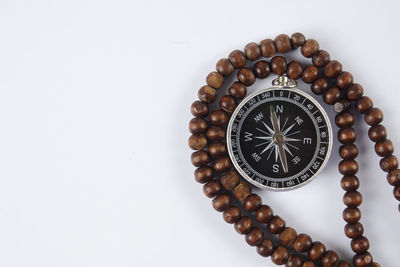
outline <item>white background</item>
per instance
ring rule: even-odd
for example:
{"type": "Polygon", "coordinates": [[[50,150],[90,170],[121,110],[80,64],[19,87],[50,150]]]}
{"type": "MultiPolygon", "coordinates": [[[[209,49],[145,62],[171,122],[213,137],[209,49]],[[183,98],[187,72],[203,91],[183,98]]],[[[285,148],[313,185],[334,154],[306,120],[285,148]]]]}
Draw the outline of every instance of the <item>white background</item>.
{"type": "MultiPolygon", "coordinates": [[[[400,22],[398,1],[254,1],[4,1],[0,1],[0,266],[97,266],[232,266],[273,266],[269,258],[262,258],[212,208],[210,201],[203,195],[201,185],[195,182],[189,158],[191,150],[187,147],[189,108],[207,74],[214,69],[215,62],[234,49],[242,49],[246,43],[274,37],[280,33],[303,32],[307,37],[317,39],[321,47],[330,52],[332,59],[338,59],[364,87],[366,92],[385,113],[385,124],[396,147],[400,147],[399,100],[399,35],[400,22]]],[[[270,206],[299,232],[306,232],[349,260],[352,253],[343,231],[341,178],[337,170],[338,156],[336,143],[332,156],[323,173],[309,185],[294,191],[282,193],[259,192],[270,206]]],[[[386,267],[398,267],[400,213],[384,174],[378,167],[378,158],[373,151],[373,145],[366,136],[367,127],[360,121],[356,127],[360,136],[357,141],[362,155],[358,160],[361,168],[359,174],[364,201],[361,207],[366,236],[371,240],[371,251],[377,261],[386,267]]],[[[269,86],[270,80],[258,81],[249,91],[269,86]]],[[[331,107],[326,108],[332,118],[331,107]]]]}

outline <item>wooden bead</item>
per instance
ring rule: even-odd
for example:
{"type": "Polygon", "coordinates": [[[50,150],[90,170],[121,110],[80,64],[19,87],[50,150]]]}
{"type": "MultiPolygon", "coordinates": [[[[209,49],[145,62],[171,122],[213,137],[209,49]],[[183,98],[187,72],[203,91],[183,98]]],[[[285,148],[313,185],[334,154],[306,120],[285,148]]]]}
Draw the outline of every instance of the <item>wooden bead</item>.
{"type": "Polygon", "coordinates": [[[334,78],[338,76],[342,71],[342,67],[341,63],[335,60],[331,60],[324,68],[324,74],[329,78],[334,78]]]}
{"type": "Polygon", "coordinates": [[[264,257],[266,257],[271,256],[274,251],[274,245],[272,241],[268,239],[264,239],[257,247],[257,250],[258,254],[264,257]]]}
{"type": "Polygon", "coordinates": [[[339,75],[336,79],[336,84],[338,88],[342,89],[346,89],[350,87],[353,83],[353,78],[352,74],[346,71],[345,71],[340,74],[339,75]]]}
{"type": "Polygon", "coordinates": [[[366,252],[369,248],[370,247],[369,242],[367,238],[363,236],[357,238],[352,240],[351,243],[351,247],[354,252],[358,254],[361,254],[366,252]]]}
{"type": "Polygon", "coordinates": [[[224,76],[229,76],[234,71],[234,67],[230,61],[226,58],[221,58],[216,64],[216,70],[221,74],[224,76]]]}
{"type": "Polygon", "coordinates": [[[249,212],[254,212],[261,206],[262,202],[262,201],[259,195],[255,194],[251,194],[244,200],[243,205],[244,209],[249,212]]]}
{"type": "Polygon", "coordinates": [[[344,144],[346,145],[342,145],[339,149],[339,152],[340,156],[344,159],[355,159],[358,155],[358,151],[359,153],[357,146],[354,144],[344,144]]]}
{"type": "Polygon", "coordinates": [[[327,65],[330,61],[330,56],[328,52],[324,50],[319,50],[312,58],[312,60],[313,64],[317,67],[323,67],[327,65]]]}
{"type": "Polygon", "coordinates": [[[273,253],[271,257],[272,262],[278,265],[282,265],[286,263],[289,257],[289,253],[287,249],[286,248],[282,246],[278,246],[273,253]]]}
{"type": "Polygon", "coordinates": [[[311,237],[306,234],[299,234],[293,244],[294,249],[298,252],[308,252],[311,248],[313,244],[312,241],[311,237]]]}
{"type": "Polygon", "coordinates": [[[387,178],[389,184],[393,186],[397,186],[400,185],[400,170],[396,169],[397,170],[394,170],[388,173],[387,178]]]}
{"type": "Polygon", "coordinates": [[[346,191],[353,191],[358,189],[360,184],[359,179],[355,176],[344,176],[341,181],[341,187],[346,191]]]}
{"type": "Polygon", "coordinates": [[[196,150],[200,150],[204,149],[207,145],[207,138],[202,134],[194,134],[189,137],[188,144],[191,149],[196,150]]]}
{"type": "Polygon", "coordinates": [[[258,59],[261,55],[261,50],[258,44],[254,42],[250,42],[252,43],[247,44],[244,49],[245,54],[248,59],[254,61],[258,59]]]}
{"type": "Polygon", "coordinates": [[[396,200],[397,199],[399,202],[400,200],[400,186],[396,186],[393,190],[393,194],[396,200]]]}
{"type": "Polygon", "coordinates": [[[297,237],[297,233],[294,229],[290,227],[286,227],[279,235],[279,241],[282,245],[287,246],[292,246],[295,241],[297,237]]]}
{"type": "Polygon", "coordinates": [[[351,207],[358,207],[362,202],[362,195],[357,191],[353,191],[355,192],[346,192],[343,197],[343,201],[346,206],[351,207]]]}
{"type": "Polygon", "coordinates": [[[357,173],[359,169],[358,163],[354,160],[341,160],[339,164],[339,169],[340,173],[344,175],[349,176],[353,175],[357,173]]]}
{"type": "Polygon", "coordinates": [[[225,194],[221,194],[217,196],[212,200],[212,204],[215,210],[221,212],[227,209],[231,205],[231,201],[229,195],[225,194]]]}
{"type": "Polygon", "coordinates": [[[223,128],[219,126],[209,126],[206,132],[206,135],[209,140],[214,141],[223,141],[225,138],[226,134],[226,130],[223,128]]]}
{"type": "Polygon", "coordinates": [[[220,180],[222,185],[225,189],[230,191],[234,189],[240,182],[240,180],[239,176],[237,172],[233,170],[227,172],[223,175],[222,176],[220,180]]]}
{"type": "Polygon", "coordinates": [[[210,86],[216,89],[221,88],[224,83],[224,77],[219,73],[215,71],[210,73],[209,73],[206,79],[206,83],[210,86]]]}
{"type": "Polygon", "coordinates": [[[226,222],[230,224],[236,223],[240,218],[241,216],[241,210],[237,207],[233,206],[228,208],[223,212],[223,217],[225,221],[226,222]]]}
{"type": "Polygon", "coordinates": [[[346,95],[349,100],[354,101],[358,100],[359,99],[363,96],[364,92],[364,91],[363,87],[359,84],[355,83],[357,84],[352,84],[347,90],[346,95]]]}
{"type": "Polygon", "coordinates": [[[211,112],[210,112],[209,116],[210,122],[211,124],[219,126],[224,126],[228,123],[229,119],[229,118],[226,112],[222,110],[215,110],[211,112]]]}
{"type": "Polygon", "coordinates": [[[229,157],[223,157],[221,158],[215,159],[213,163],[213,169],[216,171],[214,172],[221,173],[227,171],[232,168],[232,163],[229,157]]]}
{"type": "Polygon", "coordinates": [[[317,241],[313,243],[311,247],[307,253],[308,256],[311,260],[316,261],[320,260],[324,255],[326,250],[326,249],[325,245],[318,241],[317,241]]]}
{"type": "Polygon", "coordinates": [[[210,198],[212,198],[218,195],[222,190],[221,184],[217,181],[211,181],[203,185],[203,191],[206,196],[210,198]]]}
{"type": "Polygon", "coordinates": [[[276,47],[274,41],[271,39],[266,39],[260,42],[260,46],[263,57],[268,58],[272,57],[276,55],[276,47]]]}
{"type": "Polygon", "coordinates": [[[391,155],[391,156],[383,158],[380,161],[380,166],[383,171],[388,172],[392,171],[398,168],[399,165],[397,157],[393,155],[391,155]]]}
{"type": "Polygon", "coordinates": [[[301,48],[301,52],[304,57],[309,58],[310,58],[317,54],[319,50],[319,44],[316,40],[312,39],[308,39],[301,48]]]}
{"type": "Polygon", "coordinates": [[[252,228],[253,225],[252,220],[251,218],[247,216],[244,216],[240,218],[240,220],[235,223],[234,227],[235,229],[238,233],[243,235],[248,233],[252,228]]]}
{"type": "Polygon", "coordinates": [[[393,154],[394,150],[394,146],[392,142],[390,140],[386,139],[382,141],[378,141],[375,145],[375,151],[379,156],[383,157],[387,157],[393,154]]]}
{"type": "Polygon", "coordinates": [[[202,184],[206,183],[212,180],[213,176],[213,169],[207,166],[197,168],[194,172],[194,176],[196,181],[202,184]]]}
{"type": "Polygon", "coordinates": [[[211,86],[205,85],[200,88],[198,92],[198,97],[201,101],[209,104],[215,101],[217,97],[217,91],[213,88],[211,86]]]}
{"type": "Polygon", "coordinates": [[[259,60],[261,61],[257,61],[254,65],[254,73],[257,78],[261,78],[262,79],[268,77],[270,73],[271,72],[270,67],[268,62],[264,60],[259,60]]]}
{"type": "Polygon", "coordinates": [[[254,227],[253,230],[252,228],[248,234],[247,233],[245,239],[247,243],[251,246],[256,246],[262,242],[264,236],[264,232],[259,228],[258,227],[254,227]]]}
{"type": "Polygon", "coordinates": [[[335,267],[351,267],[350,263],[342,260],[341,260],[337,263],[339,264],[335,267]]]}
{"type": "Polygon", "coordinates": [[[208,115],[208,105],[204,103],[201,101],[194,101],[191,106],[191,113],[196,117],[206,117],[204,116],[208,115]]]}
{"type": "Polygon", "coordinates": [[[230,95],[237,99],[241,99],[245,97],[247,93],[247,89],[246,86],[242,83],[235,81],[232,85],[228,90],[230,95]]]}
{"type": "Polygon", "coordinates": [[[356,134],[354,129],[352,128],[343,128],[338,131],[338,139],[341,143],[345,144],[354,143],[356,139],[356,134]]]}
{"type": "Polygon", "coordinates": [[[272,72],[278,75],[281,75],[285,73],[287,69],[287,65],[286,60],[284,57],[280,56],[276,56],[272,58],[270,62],[270,65],[272,72]]]}
{"type": "Polygon", "coordinates": [[[324,93],[323,94],[323,99],[327,104],[332,105],[339,100],[341,95],[340,91],[337,87],[333,87],[329,89],[324,93]]]}
{"type": "Polygon", "coordinates": [[[328,250],[322,258],[321,261],[323,267],[336,267],[339,261],[339,257],[337,253],[331,250],[328,250]]]}
{"type": "Polygon", "coordinates": [[[240,68],[238,72],[237,71],[237,76],[238,80],[246,86],[250,86],[255,82],[256,78],[256,77],[252,69],[248,68],[240,68]]]}
{"type": "Polygon", "coordinates": [[[235,98],[229,95],[225,95],[220,99],[219,104],[220,108],[224,110],[229,113],[232,113],[235,109],[237,106],[237,104],[235,98]]]}
{"type": "Polygon", "coordinates": [[[367,252],[363,254],[358,254],[353,257],[353,262],[356,267],[368,267],[373,263],[373,259],[370,253],[368,252],[367,252]]]}
{"type": "Polygon", "coordinates": [[[256,220],[259,222],[264,223],[268,223],[273,218],[274,214],[272,208],[267,205],[261,205],[257,210],[255,214],[256,220]]]}
{"type": "Polygon", "coordinates": [[[313,65],[308,65],[310,66],[306,66],[303,72],[302,76],[302,80],[306,83],[310,84],[312,83],[318,78],[319,72],[318,68],[313,65]]]}
{"type": "Polygon", "coordinates": [[[357,100],[355,104],[355,109],[356,109],[358,113],[362,114],[366,113],[369,109],[373,107],[373,103],[371,99],[369,98],[370,97],[364,96],[357,100]]]}
{"type": "Polygon", "coordinates": [[[342,99],[340,100],[335,103],[334,102],[333,108],[336,113],[339,113],[349,110],[350,106],[350,102],[346,99],[342,99]]]}
{"type": "Polygon", "coordinates": [[[374,142],[377,142],[385,140],[387,136],[386,128],[382,125],[375,125],[369,128],[368,135],[370,139],[374,142]]]}
{"type": "Polygon", "coordinates": [[[241,181],[232,191],[232,192],[236,199],[237,199],[240,201],[244,201],[251,193],[251,188],[249,184],[247,182],[241,181]]]}
{"type": "Polygon", "coordinates": [[[319,78],[312,83],[311,88],[311,89],[315,94],[320,95],[324,93],[328,90],[329,86],[329,84],[328,79],[324,78],[319,78]]]}
{"type": "Polygon", "coordinates": [[[285,267],[301,267],[303,266],[303,262],[301,258],[300,257],[296,255],[293,255],[289,257],[287,263],[286,262],[285,267]]]}
{"type": "Polygon", "coordinates": [[[290,51],[291,49],[291,43],[290,38],[288,35],[284,34],[281,34],[277,36],[274,41],[275,41],[276,48],[279,53],[285,53],[290,51]]]}
{"type": "Polygon", "coordinates": [[[196,134],[205,133],[205,130],[206,132],[208,126],[207,121],[202,118],[192,118],[189,123],[189,130],[192,134],[196,134]]]}
{"type": "Polygon", "coordinates": [[[230,53],[228,58],[229,60],[235,68],[240,68],[245,67],[246,63],[247,65],[247,60],[246,56],[242,51],[238,50],[235,50],[230,53]]]}
{"type": "Polygon", "coordinates": [[[299,79],[302,76],[303,72],[303,68],[300,62],[296,61],[292,61],[288,64],[287,69],[287,73],[286,73],[288,78],[295,80],[299,79]]]}
{"type": "Polygon", "coordinates": [[[210,144],[208,148],[208,152],[212,158],[219,158],[223,156],[226,156],[228,152],[225,144],[221,142],[215,142],[217,143],[210,144]]]}
{"type": "Polygon", "coordinates": [[[297,33],[293,33],[291,37],[291,42],[293,47],[295,48],[300,47],[305,43],[306,39],[304,35],[302,33],[296,32],[297,33]]]}
{"type": "Polygon", "coordinates": [[[302,266],[303,267],[315,267],[317,266],[313,263],[315,262],[309,261],[305,261],[302,266]]]}
{"type": "Polygon", "coordinates": [[[377,125],[381,123],[383,120],[383,113],[379,108],[373,107],[372,107],[365,112],[365,116],[364,118],[367,124],[371,126],[377,125]]]}
{"type": "Polygon", "coordinates": [[[200,151],[193,152],[191,156],[191,161],[194,166],[197,167],[203,166],[208,164],[209,163],[211,158],[210,158],[209,154],[205,151],[204,150],[200,150],[200,151]]]}
{"type": "Polygon", "coordinates": [[[348,223],[353,224],[359,221],[361,217],[361,212],[358,208],[352,207],[348,207],[344,209],[343,214],[343,219],[348,223]]]}
{"type": "Polygon", "coordinates": [[[270,221],[267,226],[268,231],[273,234],[277,234],[281,232],[285,229],[286,223],[282,218],[276,215],[275,215],[270,221]]]}
{"type": "Polygon", "coordinates": [[[364,231],[363,225],[361,223],[357,222],[353,224],[346,224],[345,229],[345,235],[349,238],[354,239],[359,237],[363,235],[364,231]]]}
{"type": "Polygon", "coordinates": [[[335,120],[336,125],[341,128],[353,127],[355,121],[355,117],[353,113],[351,112],[344,112],[336,115],[335,120]]]}

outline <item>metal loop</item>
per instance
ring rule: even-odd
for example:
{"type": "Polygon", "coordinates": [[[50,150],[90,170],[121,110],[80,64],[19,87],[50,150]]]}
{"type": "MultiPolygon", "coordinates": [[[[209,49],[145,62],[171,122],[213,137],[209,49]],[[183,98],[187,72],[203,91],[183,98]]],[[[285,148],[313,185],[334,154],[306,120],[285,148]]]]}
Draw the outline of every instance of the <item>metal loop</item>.
{"type": "Polygon", "coordinates": [[[293,80],[287,77],[287,76],[282,75],[272,81],[272,85],[279,88],[292,88],[297,87],[298,84],[296,80],[293,80]]]}

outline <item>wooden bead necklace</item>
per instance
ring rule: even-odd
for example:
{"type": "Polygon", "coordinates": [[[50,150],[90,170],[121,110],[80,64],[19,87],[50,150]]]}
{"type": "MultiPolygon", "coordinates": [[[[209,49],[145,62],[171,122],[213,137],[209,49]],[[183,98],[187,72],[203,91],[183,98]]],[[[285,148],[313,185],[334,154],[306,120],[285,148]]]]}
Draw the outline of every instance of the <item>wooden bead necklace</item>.
{"type": "Polygon", "coordinates": [[[394,198],[400,202],[400,174],[398,158],[393,155],[394,145],[387,137],[386,129],[382,124],[383,114],[364,93],[363,87],[353,81],[353,75],[343,70],[340,62],[330,59],[328,52],[320,49],[317,40],[307,39],[300,33],[295,33],[290,37],[284,33],[273,39],[265,39],[258,44],[253,42],[246,45],[243,52],[239,50],[232,51],[227,58],[220,59],[216,65],[216,70],[207,75],[206,84],[198,90],[198,99],[191,106],[192,119],[189,124],[189,147],[196,151],[191,154],[191,162],[197,168],[194,173],[195,180],[203,185],[204,194],[211,199],[214,209],[223,213],[223,219],[234,227],[239,234],[244,235],[247,243],[255,247],[261,256],[270,257],[275,264],[293,267],[337,267],[354,266],[358,267],[379,266],[368,251],[370,245],[360,221],[361,213],[358,207],[362,201],[362,195],[358,190],[360,182],[356,175],[359,168],[357,161],[358,149],[355,143],[356,133],[353,127],[356,119],[353,109],[364,117],[365,122],[369,125],[368,136],[375,144],[375,153],[381,157],[380,168],[387,173],[387,180],[393,187],[394,198]],[[351,239],[351,249],[355,252],[352,262],[341,260],[337,252],[327,249],[324,244],[303,233],[298,234],[295,229],[286,225],[285,220],[275,214],[270,206],[263,204],[260,196],[252,192],[252,185],[277,191],[292,189],[310,182],[322,169],[328,158],[333,143],[329,120],[321,106],[311,97],[296,88],[298,78],[311,85],[312,93],[322,96],[325,103],[333,106],[336,113],[335,123],[339,128],[337,138],[341,144],[339,154],[341,158],[338,168],[342,175],[341,186],[345,192],[342,200],[346,206],[343,212],[346,236],[351,239]],[[278,75],[271,88],[258,91],[246,97],[248,88],[259,78],[266,78],[271,74],[278,75]],[[218,99],[217,91],[237,68],[237,79],[229,88],[227,94],[220,97],[217,110],[210,110],[210,105],[218,99]],[[304,66],[298,61],[288,61],[281,55],[299,47],[302,55],[312,60],[312,64],[304,66]],[[266,237],[264,230],[278,237],[276,241],[266,237]],[[265,229],[260,229],[259,224],[265,224],[265,229]]]}

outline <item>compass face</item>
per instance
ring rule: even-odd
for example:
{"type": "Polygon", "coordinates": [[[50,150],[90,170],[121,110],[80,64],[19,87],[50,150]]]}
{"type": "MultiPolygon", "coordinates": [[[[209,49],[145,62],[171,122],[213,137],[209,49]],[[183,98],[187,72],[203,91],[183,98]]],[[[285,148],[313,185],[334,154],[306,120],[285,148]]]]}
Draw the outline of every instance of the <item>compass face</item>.
{"type": "Polygon", "coordinates": [[[328,117],[320,105],[311,97],[298,89],[278,88],[273,88],[258,91],[243,100],[232,115],[228,127],[227,141],[229,154],[235,167],[243,177],[258,187],[276,190],[286,190],[293,189],[310,181],[320,172],[328,160],[332,144],[331,128],[328,117]]]}

